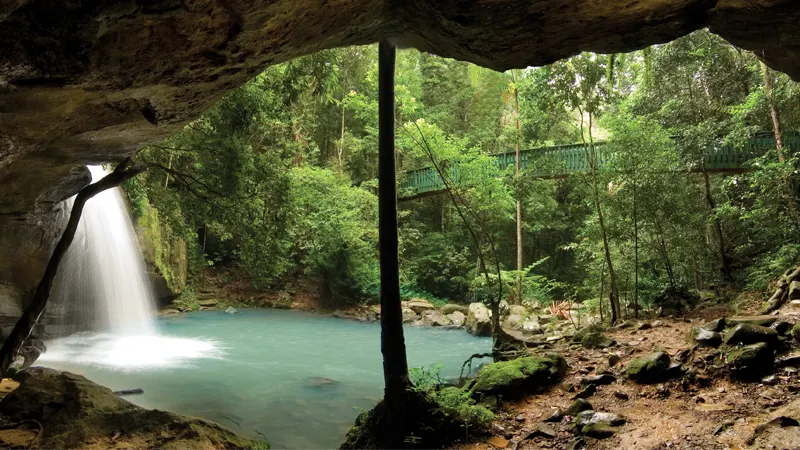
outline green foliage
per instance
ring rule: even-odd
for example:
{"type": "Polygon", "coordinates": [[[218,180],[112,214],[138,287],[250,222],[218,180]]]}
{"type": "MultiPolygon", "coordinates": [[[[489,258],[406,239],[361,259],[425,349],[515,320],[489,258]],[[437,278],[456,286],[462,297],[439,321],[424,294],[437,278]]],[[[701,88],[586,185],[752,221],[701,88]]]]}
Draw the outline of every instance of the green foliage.
{"type": "Polygon", "coordinates": [[[415,389],[426,394],[430,399],[436,403],[444,414],[463,422],[467,429],[475,431],[486,429],[495,418],[494,413],[483,405],[477,403],[468,390],[453,386],[444,386],[440,377],[441,366],[437,364],[426,367],[409,369],[409,375],[415,389]]]}

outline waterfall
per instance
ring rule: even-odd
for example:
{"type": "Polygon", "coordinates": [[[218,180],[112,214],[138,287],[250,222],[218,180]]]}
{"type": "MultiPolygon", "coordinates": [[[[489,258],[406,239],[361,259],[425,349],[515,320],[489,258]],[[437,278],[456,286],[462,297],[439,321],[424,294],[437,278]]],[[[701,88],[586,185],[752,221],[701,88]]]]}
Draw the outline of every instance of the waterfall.
{"type": "MultiPolygon", "coordinates": [[[[156,331],[153,323],[155,303],[145,265],[136,238],[134,227],[127,210],[121,189],[115,188],[101,192],[87,201],[72,244],[60,266],[51,297],[53,308],[48,311],[48,315],[57,316],[63,334],[84,331],[107,332],[119,335],[153,335],[156,331]]],[[[105,170],[100,166],[88,166],[94,183],[106,175],[105,170]]],[[[66,215],[70,212],[73,199],[68,199],[70,208],[65,208],[66,215]]]]}
{"type": "MultiPolygon", "coordinates": [[[[199,358],[220,358],[224,353],[214,339],[175,337],[159,334],[155,324],[155,303],[145,265],[137,241],[135,231],[120,189],[114,188],[102,192],[87,201],[72,244],[61,263],[39,331],[47,338],[56,338],[46,342],[47,351],[40,356],[38,363],[58,369],[80,373],[90,366],[126,371],[181,366],[199,358]]],[[[89,166],[94,183],[107,173],[100,166],[89,166]]],[[[65,220],[71,212],[72,198],[64,209],[65,220]]]]}

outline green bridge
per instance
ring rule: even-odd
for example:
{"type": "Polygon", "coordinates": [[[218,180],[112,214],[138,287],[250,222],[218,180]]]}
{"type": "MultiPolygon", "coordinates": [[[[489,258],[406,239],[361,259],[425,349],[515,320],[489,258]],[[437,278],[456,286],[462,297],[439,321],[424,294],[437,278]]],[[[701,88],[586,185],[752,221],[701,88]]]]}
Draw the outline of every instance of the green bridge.
{"type": "MultiPolygon", "coordinates": [[[[585,144],[570,144],[521,150],[520,161],[521,169],[525,169],[535,161],[547,161],[550,169],[540,169],[528,175],[537,178],[562,178],[574,173],[589,171],[585,144]]],[[[742,147],[727,145],[707,149],[703,163],[707,172],[714,173],[740,173],[750,170],[746,163],[753,158],[776,147],[773,133],[759,133],[753,137],[742,147]]],[[[444,190],[444,184],[433,166],[407,171],[400,187],[400,200],[408,200],[424,196],[436,194],[444,190]]],[[[597,142],[595,146],[599,167],[608,167],[611,163],[614,155],[609,152],[603,142],[597,142]]],[[[516,152],[512,151],[493,155],[497,166],[503,169],[515,165],[516,152]]],[[[784,135],[784,146],[787,154],[797,153],[800,149],[800,134],[788,134],[784,135]]],[[[458,163],[447,168],[449,179],[458,184],[460,177],[458,163]]],[[[698,164],[691,172],[701,172],[702,165],[698,164]]]]}

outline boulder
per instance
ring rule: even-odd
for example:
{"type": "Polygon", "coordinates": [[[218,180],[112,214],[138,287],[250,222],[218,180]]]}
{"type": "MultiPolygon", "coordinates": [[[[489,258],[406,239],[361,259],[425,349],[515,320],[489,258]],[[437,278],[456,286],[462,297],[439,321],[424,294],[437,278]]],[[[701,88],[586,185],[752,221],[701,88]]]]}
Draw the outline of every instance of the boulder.
{"type": "Polygon", "coordinates": [[[724,338],[724,343],[729,346],[753,344],[763,342],[771,346],[777,344],[778,333],[774,329],[749,323],[740,323],[727,332],[724,338]]]}
{"type": "Polygon", "coordinates": [[[600,375],[587,376],[581,379],[581,386],[590,385],[607,385],[611,384],[615,382],[617,378],[613,375],[609,373],[598,374],[600,375]]]}
{"type": "Polygon", "coordinates": [[[716,348],[721,344],[722,340],[720,333],[708,330],[702,327],[692,327],[690,330],[690,339],[699,345],[711,347],[716,348]]]}
{"type": "Polygon", "coordinates": [[[202,307],[208,307],[206,308],[214,307],[218,304],[218,300],[214,299],[202,299],[198,301],[198,305],[202,307]]]}
{"type": "Polygon", "coordinates": [[[443,314],[439,311],[434,309],[435,310],[425,310],[421,315],[422,321],[424,325],[436,327],[437,326],[447,326],[451,324],[451,321],[443,314]]]}
{"type": "Polygon", "coordinates": [[[498,307],[501,317],[504,317],[508,315],[510,311],[509,310],[509,305],[508,301],[504,300],[501,300],[501,301],[498,306],[498,307]]]}
{"type": "Polygon", "coordinates": [[[406,302],[404,306],[412,310],[416,313],[421,315],[424,311],[431,310],[435,309],[434,305],[428,301],[424,299],[418,298],[414,298],[406,302]]]}
{"type": "Polygon", "coordinates": [[[468,307],[463,305],[448,303],[441,307],[440,310],[443,314],[448,315],[452,313],[457,311],[465,315],[465,317],[468,312],[468,307]]]}
{"type": "Polygon", "coordinates": [[[511,313],[503,322],[503,325],[506,327],[520,329],[522,328],[523,317],[519,315],[511,313]]]}
{"type": "Polygon", "coordinates": [[[522,317],[525,317],[529,315],[528,311],[524,306],[520,305],[512,305],[510,306],[509,307],[509,314],[512,315],[516,314],[522,317]]]}
{"type": "Polygon", "coordinates": [[[668,376],[670,365],[670,356],[664,352],[655,352],[640,358],[635,359],[629,363],[625,371],[628,378],[639,383],[656,383],[665,380],[668,376]]]}
{"type": "Polygon", "coordinates": [[[538,322],[534,320],[527,320],[522,323],[521,327],[522,331],[528,334],[543,334],[543,330],[538,322]]]}
{"type": "Polygon", "coordinates": [[[452,324],[457,327],[462,327],[466,320],[465,314],[460,311],[455,311],[446,315],[446,318],[449,319],[452,324]]]}
{"type": "Polygon", "coordinates": [[[726,357],[728,365],[733,375],[740,378],[746,378],[757,377],[771,371],[773,364],[773,352],[767,344],[763,342],[759,342],[754,344],[733,348],[727,352],[726,357]]]}
{"type": "Polygon", "coordinates": [[[601,332],[592,332],[584,335],[580,342],[583,347],[589,349],[594,349],[607,348],[612,344],[612,340],[607,337],[601,332]]]}
{"type": "Polygon", "coordinates": [[[739,324],[749,324],[761,326],[768,327],[780,318],[778,316],[764,315],[760,315],[758,316],[739,316],[731,317],[726,319],[726,327],[730,327],[739,324]]]}
{"type": "Polygon", "coordinates": [[[788,297],[789,300],[800,300],[800,281],[792,281],[789,286],[789,290],[788,297]]]}
{"type": "Polygon", "coordinates": [[[403,323],[411,323],[415,321],[419,318],[418,314],[411,309],[406,307],[402,307],[402,313],[403,323]]]}
{"type": "Polygon", "coordinates": [[[594,408],[589,401],[583,398],[576,398],[564,412],[564,414],[571,416],[575,416],[584,411],[591,410],[594,408]]]}
{"type": "Polygon", "coordinates": [[[784,335],[791,329],[792,325],[788,322],[781,320],[775,322],[769,327],[775,330],[779,335],[784,335]]]}
{"type": "Polygon", "coordinates": [[[572,338],[572,342],[581,342],[585,335],[591,333],[598,333],[603,331],[602,325],[596,324],[591,324],[576,331],[572,338]]]}
{"type": "Polygon", "coordinates": [[[491,336],[492,332],[491,313],[487,307],[482,303],[473,303],[469,305],[465,326],[468,332],[476,336],[491,336]]]}
{"type": "Polygon", "coordinates": [[[231,306],[230,306],[223,312],[226,314],[232,315],[237,314],[240,312],[235,308],[231,306]]]}
{"type": "Polygon", "coordinates": [[[625,424],[626,420],[623,416],[617,414],[592,411],[583,411],[576,416],[575,427],[577,432],[584,435],[598,439],[608,438],[616,432],[616,427],[625,424]]]}
{"type": "Polygon", "coordinates": [[[36,442],[36,448],[115,448],[115,442],[120,436],[133,437],[145,447],[174,450],[181,449],[259,449],[268,448],[265,444],[241,437],[212,422],[156,410],[148,410],[135,405],[115,395],[110,389],[97,385],[81,376],[41,367],[33,367],[17,375],[20,386],[5,397],[0,405],[0,413],[14,421],[38,421],[42,430],[36,442]]]}
{"type": "Polygon", "coordinates": [[[790,332],[790,334],[794,340],[800,342],[800,322],[797,322],[792,328],[790,332]]]}
{"type": "Polygon", "coordinates": [[[703,325],[701,328],[708,331],[715,332],[719,332],[723,331],[726,325],[726,321],[724,317],[717,319],[713,320],[703,325]]]}
{"type": "Polygon", "coordinates": [[[505,398],[518,398],[527,393],[540,391],[563,378],[567,370],[567,362],[562,356],[556,353],[547,353],[542,356],[530,356],[507,361],[495,362],[482,367],[478,373],[475,381],[470,390],[472,396],[478,398],[489,396],[501,396],[505,398]]]}
{"type": "Polygon", "coordinates": [[[24,341],[17,354],[17,355],[9,369],[9,375],[13,375],[15,373],[26,369],[32,366],[41,354],[46,352],[46,346],[42,341],[34,337],[30,337],[24,341]]]}

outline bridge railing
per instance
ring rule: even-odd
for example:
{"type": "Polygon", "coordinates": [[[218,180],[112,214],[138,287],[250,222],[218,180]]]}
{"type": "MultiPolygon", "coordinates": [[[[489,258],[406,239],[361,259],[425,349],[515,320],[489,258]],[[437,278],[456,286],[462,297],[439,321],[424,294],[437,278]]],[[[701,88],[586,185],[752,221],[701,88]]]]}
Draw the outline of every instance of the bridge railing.
{"type": "MultiPolygon", "coordinates": [[[[580,172],[586,172],[590,169],[585,145],[581,143],[520,150],[520,167],[524,170],[536,162],[539,169],[532,173],[532,177],[545,177],[562,176],[580,172]]],[[[723,145],[707,148],[704,158],[705,168],[712,171],[730,171],[747,170],[746,163],[752,159],[775,147],[775,141],[773,133],[759,133],[747,141],[743,146],[723,145]]],[[[408,171],[401,185],[401,191],[406,198],[444,190],[444,185],[436,170],[432,166],[408,171]]],[[[614,156],[603,141],[594,143],[599,167],[608,167],[613,164],[614,156]]],[[[496,164],[501,170],[515,165],[516,151],[511,151],[493,155],[496,164]]],[[[790,154],[800,154],[800,134],[788,133],[784,137],[785,151],[790,154]]],[[[458,162],[452,164],[444,163],[443,168],[450,181],[458,185],[462,176],[458,162]]]]}

